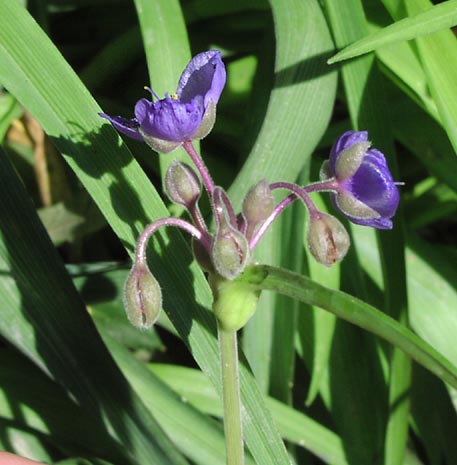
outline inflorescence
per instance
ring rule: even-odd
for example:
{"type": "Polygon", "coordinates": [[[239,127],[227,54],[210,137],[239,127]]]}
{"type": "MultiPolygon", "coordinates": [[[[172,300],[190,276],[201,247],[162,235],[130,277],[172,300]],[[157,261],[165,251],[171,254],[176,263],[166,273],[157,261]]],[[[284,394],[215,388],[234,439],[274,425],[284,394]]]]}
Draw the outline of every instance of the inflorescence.
{"type": "Polygon", "coordinates": [[[152,234],[163,226],[179,227],[192,235],[194,253],[198,261],[211,278],[217,277],[221,281],[233,281],[253,260],[254,250],[267,230],[284,209],[297,199],[301,199],[308,210],[310,217],[307,240],[310,251],[319,263],[330,267],[345,256],[350,244],[349,234],[337,218],[318,209],[309,195],[314,192],[329,191],[335,206],[350,222],[380,229],[390,229],[399,203],[399,192],[382,153],[370,145],[367,131],[348,131],[337,140],[331,151],[329,161],[321,168],[321,181],[305,186],[284,182],[269,183],[263,178],[246,194],[240,214],[236,212],[226,192],[220,187],[215,185],[205,164],[191,142],[206,136],[212,129],[216,115],[216,107],[226,81],[226,71],[220,52],[214,50],[201,53],[192,59],[181,76],[176,93],[161,100],[151,89],[152,100],[140,99],[135,106],[135,118],[131,119],[101,113],[123,134],[146,143],[158,152],[167,153],[182,145],[193,161],[194,167],[178,161],[172,162],[166,174],[165,189],[171,201],[186,208],[192,221],[175,218],[163,218],[149,225],[139,238],[135,262],[126,284],[125,303],[130,320],[136,327],[149,328],[156,320],[162,305],[160,286],[148,268],[146,257],[146,245],[152,234]],[[209,196],[216,229],[211,232],[199,208],[199,201],[202,191],[202,182],[209,196]],[[289,195],[277,204],[272,192],[279,189],[288,191],[289,195]]]}

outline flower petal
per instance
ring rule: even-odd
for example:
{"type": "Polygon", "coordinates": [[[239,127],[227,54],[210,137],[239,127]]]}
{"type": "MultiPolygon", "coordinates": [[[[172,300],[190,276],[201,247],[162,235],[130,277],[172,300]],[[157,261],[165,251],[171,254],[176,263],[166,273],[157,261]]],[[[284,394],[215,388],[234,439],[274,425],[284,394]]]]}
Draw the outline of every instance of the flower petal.
{"type": "Polygon", "coordinates": [[[359,169],[352,178],[349,190],[355,197],[377,212],[383,217],[391,218],[395,213],[398,207],[400,197],[398,188],[395,183],[390,172],[384,155],[376,149],[371,149],[367,153],[359,169]]]}
{"type": "Polygon", "coordinates": [[[110,121],[117,130],[122,133],[134,139],[143,141],[143,136],[139,133],[139,127],[140,125],[137,119],[128,119],[121,116],[110,116],[105,113],[99,113],[100,116],[110,121]]]}
{"type": "Polygon", "coordinates": [[[191,138],[200,126],[202,121],[204,110],[202,96],[196,96],[190,103],[184,103],[170,97],[164,99],[157,102],[151,102],[146,99],[139,100],[135,108],[135,114],[140,124],[142,133],[152,137],[174,142],[182,142],[191,138]]]}
{"type": "Polygon", "coordinates": [[[226,82],[226,70],[219,51],[215,50],[211,50],[196,55],[187,66],[180,78],[177,93],[181,102],[186,103],[191,102],[196,95],[200,95],[204,97],[204,108],[207,108],[211,100],[217,103],[219,99],[226,82]]]}

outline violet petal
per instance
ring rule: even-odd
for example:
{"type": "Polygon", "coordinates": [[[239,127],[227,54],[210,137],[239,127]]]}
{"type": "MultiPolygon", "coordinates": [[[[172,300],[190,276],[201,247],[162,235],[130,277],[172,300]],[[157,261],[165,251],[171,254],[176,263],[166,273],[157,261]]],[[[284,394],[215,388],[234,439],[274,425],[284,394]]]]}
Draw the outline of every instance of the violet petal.
{"type": "Polygon", "coordinates": [[[348,189],[353,195],[371,208],[376,211],[383,217],[392,217],[396,212],[399,202],[399,192],[397,187],[388,168],[384,155],[376,149],[371,149],[367,153],[360,167],[351,179],[350,185],[348,189]]]}
{"type": "Polygon", "coordinates": [[[105,113],[99,113],[100,116],[110,121],[117,130],[122,133],[134,139],[142,141],[144,139],[139,132],[139,127],[140,125],[137,119],[128,119],[121,116],[110,116],[105,113]]]}
{"type": "Polygon", "coordinates": [[[215,49],[196,55],[187,66],[180,78],[177,93],[181,101],[185,103],[191,101],[197,95],[202,95],[204,99],[205,110],[211,101],[218,102],[221,94],[226,82],[226,72],[224,63],[222,62],[221,53],[215,49]]]}
{"type": "Polygon", "coordinates": [[[193,100],[188,103],[184,103],[178,100],[168,97],[155,103],[144,99],[140,100],[135,107],[135,114],[141,126],[142,131],[146,134],[156,138],[177,142],[182,142],[189,139],[198,129],[202,121],[204,110],[202,96],[196,96],[193,100]]]}

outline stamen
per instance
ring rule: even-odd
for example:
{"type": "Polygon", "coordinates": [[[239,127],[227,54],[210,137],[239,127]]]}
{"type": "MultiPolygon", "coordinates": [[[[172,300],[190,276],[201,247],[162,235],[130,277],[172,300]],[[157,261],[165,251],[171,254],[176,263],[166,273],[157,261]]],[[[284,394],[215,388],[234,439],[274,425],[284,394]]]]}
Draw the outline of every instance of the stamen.
{"type": "Polygon", "coordinates": [[[144,86],[144,89],[152,94],[152,96],[156,98],[158,100],[160,100],[160,98],[156,92],[150,87],[148,86],[144,86]]]}

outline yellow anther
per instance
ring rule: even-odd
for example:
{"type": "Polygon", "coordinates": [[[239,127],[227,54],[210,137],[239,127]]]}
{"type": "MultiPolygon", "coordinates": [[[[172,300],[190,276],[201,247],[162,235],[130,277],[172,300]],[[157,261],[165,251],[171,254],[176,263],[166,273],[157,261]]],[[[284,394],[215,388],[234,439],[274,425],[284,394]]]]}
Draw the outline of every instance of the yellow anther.
{"type": "Polygon", "coordinates": [[[177,100],[179,99],[178,95],[179,94],[175,93],[171,95],[172,99],[177,100]]]}

